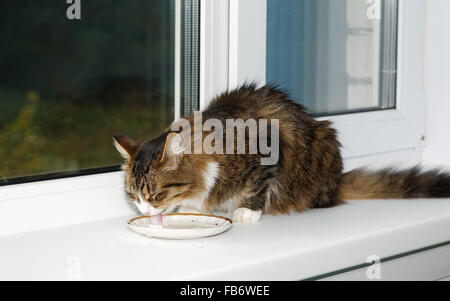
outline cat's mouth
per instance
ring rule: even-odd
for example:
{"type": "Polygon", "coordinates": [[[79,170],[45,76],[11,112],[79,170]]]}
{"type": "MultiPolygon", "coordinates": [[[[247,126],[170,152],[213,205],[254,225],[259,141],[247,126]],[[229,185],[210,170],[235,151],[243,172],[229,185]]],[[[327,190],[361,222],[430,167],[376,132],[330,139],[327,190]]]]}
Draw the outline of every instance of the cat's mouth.
{"type": "Polygon", "coordinates": [[[144,212],[144,215],[149,216],[153,216],[162,215],[168,210],[166,209],[158,209],[154,208],[153,210],[149,210],[144,212]]]}

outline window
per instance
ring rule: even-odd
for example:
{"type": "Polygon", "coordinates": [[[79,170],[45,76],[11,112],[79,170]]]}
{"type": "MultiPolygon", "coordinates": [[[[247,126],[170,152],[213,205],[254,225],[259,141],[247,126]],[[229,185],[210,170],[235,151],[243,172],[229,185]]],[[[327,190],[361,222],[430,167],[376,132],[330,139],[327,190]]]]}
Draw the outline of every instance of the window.
{"type": "MultiPolygon", "coordinates": [[[[0,33],[6,42],[0,51],[0,138],[3,143],[0,147],[1,164],[0,202],[28,198],[30,207],[38,196],[45,202],[58,201],[63,197],[72,204],[79,204],[80,197],[89,204],[98,199],[107,204],[105,198],[123,195],[123,173],[118,172],[118,165],[122,160],[111,145],[111,135],[120,132],[138,138],[150,138],[169,125],[173,119],[186,115],[198,108],[203,109],[214,96],[227,89],[232,89],[247,81],[256,81],[261,85],[273,81],[291,90],[295,100],[305,104],[319,120],[330,120],[338,131],[344,159],[358,159],[421,148],[425,125],[424,76],[424,0],[286,0],[274,7],[276,0],[152,0],[82,2],[81,21],[68,21],[65,14],[68,5],[49,1],[21,4],[2,3],[0,33]],[[344,7],[333,21],[339,23],[341,31],[337,32],[347,42],[339,44],[341,55],[333,54],[322,68],[305,59],[314,55],[314,48],[305,48],[305,41],[333,44],[338,42],[325,38],[323,24],[330,21],[321,14],[332,9],[333,1],[341,2],[344,7]],[[326,75],[325,69],[339,64],[342,68],[336,68],[321,95],[314,95],[320,82],[316,77],[326,75]],[[113,77],[132,78],[119,86],[111,82],[103,98],[96,98],[101,87],[113,77]],[[58,186],[52,180],[16,185],[7,184],[101,172],[105,174],[58,180],[58,186]],[[343,63],[354,60],[353,55],[367,62],[349,76],[343,63]],[[306,57],[297,57],[286,45],[288,37],[296,47],[304,48],[306,57]],[[275,37],[274,29],[282,26],[290,28],[292,34],[275,37]],[[305,70],[294,65],[310,67],[315,78],[307,78],[305,70]],[[287,66],[290,77],[276,68],[276,63],[287,66]],[[309,30],[296,31],[299,22],[310,26],[309,30]],[[369,58],[366,51],[373,44],[378,45],[369,58]],[[379,3],[380,21],[372,10],[379,3]],[[372,13],[373,20],[365,18],[361,11],[372,13]],[[40,175],[32,179],[15,178],[40,175]],[[333,78],[342,82],[333,86],[333,78]],[[293,56],[280,55],[291,51],[293,56]],[[273,44],[274,38],[283,39],[273,44]],[[347,52],[352,55],[352,59],[347,59],[347,52]],[[351,42],[354,34],[358,40],[351,42]],[[92,45],[83,42],[93,40],[92,45]]],[[[119,204],[116,212],[123,212],[119,204]]]]}
{"type": "Polygon", "coordinates": [[[267,81],[278,83],[289,90],[293,99],[302,104],[314,115],[331,115],[343,113],[395,108],[395,98],[397,27],[397,1],[333,0],[267,0],[267,81]]]}
{"type": "Polygon", "coordinates": [[[198,107],[198,49],[199,1],[195,0],[141,0],[123,1],[98,0],[81,2],[81,20],[69,20],[65,13],[70,5],[62,1],[16,1],[1,3],[0,8],[0,35],[4,42],[0,51],[0,154],[2,163],[0,171],[1,185],[31,180],[116,170],[122,160],[112,146],[111,134],[122,133],[141,139],[150,138],[158,134],[169,125],[176,115],[187,114],[198,107]]]}
{"type": "Polygon", "coordinates": [[[424,0],[418,0],[313,0],[277,0],[260,1],[256,0],[230,0],[229,13],[229,54],[228,85],[231,89],[245,82],[256,80],[260,85],[273,82],[290,91],[293,99],[303,104],[320,120],[330,120],[339,133],[343,157],[347,159],[378,155],[400,151],[410,151],[421,148],[425,125],[424,69],[424,0]],[[374,51],[367,52],[372,46],[374,51]]]}

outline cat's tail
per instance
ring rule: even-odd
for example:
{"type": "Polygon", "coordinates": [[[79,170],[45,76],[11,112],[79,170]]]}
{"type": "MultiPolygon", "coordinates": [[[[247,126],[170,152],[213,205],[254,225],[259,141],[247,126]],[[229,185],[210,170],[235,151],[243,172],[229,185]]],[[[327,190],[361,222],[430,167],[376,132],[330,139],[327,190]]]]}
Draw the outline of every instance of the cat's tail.
{"type": "Polygon", "coordinates": [[[424,171],[419,167],[409,169],[400,171],[392,168],[388,168],[377,171],[371,171],[364,169],[357,169],[344,174],[341,180],[338,193],[341,200],[385,199],[400,199],[423,198],[450,198],[450,174],[441,170],[436,170],[424,171]]]}

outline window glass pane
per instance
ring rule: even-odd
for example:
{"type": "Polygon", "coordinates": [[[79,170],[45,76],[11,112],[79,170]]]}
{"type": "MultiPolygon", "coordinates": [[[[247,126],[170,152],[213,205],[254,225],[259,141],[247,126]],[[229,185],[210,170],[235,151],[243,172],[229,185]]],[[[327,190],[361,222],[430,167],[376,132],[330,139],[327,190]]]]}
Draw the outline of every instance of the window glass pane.
{"type": "Polygon", "coordinates": [[[65,1],[43,0],[39,1],[17,0],[13,1],[2,1],[0,5],[0,36],[3,41],[0,54],[0,179],[6,179],[43,174],[89,169],[120,164],[122,160],[112,145],[112,134],[122,133],[138,139],[150,138],[157,135],[170,124],[174,117],[174,82],[175,0],[107,0],[81,1],[80,19],[69,20],[66,13],[70,5],[65,1]]]}
{"type": "Polygon", "coordinates": [[[268,0],[267,19],[267,81],[276,83],[289,91],[294,100],[304,105],[312,114],[319,115],[346,113],[350,112],[394,108],[395,103],[397,24],[397,0],[268,0]]]}

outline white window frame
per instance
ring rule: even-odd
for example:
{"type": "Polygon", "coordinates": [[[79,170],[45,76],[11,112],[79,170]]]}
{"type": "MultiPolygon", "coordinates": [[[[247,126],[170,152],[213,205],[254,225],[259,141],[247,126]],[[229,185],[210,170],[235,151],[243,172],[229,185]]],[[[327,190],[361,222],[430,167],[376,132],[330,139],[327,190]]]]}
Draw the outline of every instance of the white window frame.
{"type": "MultiPolygon", "coordinates": [[[[424,136],[425,122],[424,75],[424,0],[399,0],[399,25],[397,99],[397,109],[386,111],[351,114],[322,118],[333,121],[340,134],[339,138],[343,144],[343,156],[347,159],[400,151],[403,156],[406,152],[423,147],[420,139],[424,136]]],[[[212,98],[221,92],[233,88],[246,81],[257,81],[261,85],[265,83],[266,47],[266,0],[201,0],[200,105],[203,110],[212,98]]],[[[135,212],[128,204],[123,188],[124,178],[123,171],[101,174],[13,185],[0,187],[0,235],[84,222],[131,214],[135,212]]]]}
{"type": "Polygon", "coordinates": [[[426,139],[426,147],[424,151],[424,159],[427,163],[441,166],[444,165],[450,166],[450,137],[449,133],[450,125],[450,64],[448,53],[450,53],[450,38],[448,32],[450,25],[450,20],[446,17],[450,8],[450,1],[439,0],[437,1],[426,1],[426,48],[425,52],[426,68],[427,114],[426,139]]]}
{"type": "MultiPolygon", "coordinates": [[[[398,64],[396,109],[361,113],[355,113],[317,118],[321,120],[331,120],[339,133],[339,138],[343,145],[342,150],[343,158],[348,159],[358,158],[374,155],[422,148],[425,131],[424,53],[425,0],[399,0],[398,57],[398,64]]],[[[267,2],[263,0],[228,0],[228,6],[228,69],[221,65],[219,69],[215,69],[215,73],[228,74],[228,79],[218,79],[210,73],[203,71],[202,85],[213,85],[232,89],[246,82],[255,81],[264,86],[266,80],[266,18],[267,2]]],[[[206,20],[202,27],[202,31],[206,37],[212,32],[225,32],[225,30],[217,27],[226,26],[224,22],[217,24],[206,20]]],[[[214,57],[214,40],[207,40],[211,43],[210,48],[202,50],[207,57],[214,57]]],[[[202,105],[202,110],[207,104],[206,99],[210,99],[215,95],[209,90],[205,90],[202,105]]],[[[224,61],[223,54],[215,60],[206,61],[206,66],[217,66],[220,60],[224,61]]],[[[204,0],[203,2],[207,7],[212,1],[204,0]]],[[[214,7],[210,8],[214,12],[214,7]]]]}

